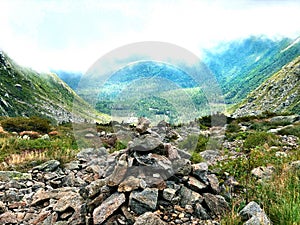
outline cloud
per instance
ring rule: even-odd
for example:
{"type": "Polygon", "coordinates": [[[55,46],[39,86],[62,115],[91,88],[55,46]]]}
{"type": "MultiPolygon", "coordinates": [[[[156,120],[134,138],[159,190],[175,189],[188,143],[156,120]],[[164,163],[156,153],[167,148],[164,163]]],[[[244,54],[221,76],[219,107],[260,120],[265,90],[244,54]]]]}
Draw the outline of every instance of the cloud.
{"type": "Polygon", "coordinates": [[[246,37],[250,35],[265,35],[271,37],[285,36],[295,38],[300,35],[300,28],[297,24],[300,19],[300,2],[292,0],[288,1],[228,0],[197,0],[137,1],[132,0],[126,1],[103,1],[89,0],[85,1],[59,0],[48,1],[28,0],[24,1],[10,0],[1,0],[0,5],[1,10],[0,31],[0,47],[19,63],[40,70],[59,69],[85,71],[100,57],[106,53],[116,48],[130,43],[142,41],[163,41],[179,45],[199,55],[201,54],[201,48],[213,46],[221,41],[246,37]]]}

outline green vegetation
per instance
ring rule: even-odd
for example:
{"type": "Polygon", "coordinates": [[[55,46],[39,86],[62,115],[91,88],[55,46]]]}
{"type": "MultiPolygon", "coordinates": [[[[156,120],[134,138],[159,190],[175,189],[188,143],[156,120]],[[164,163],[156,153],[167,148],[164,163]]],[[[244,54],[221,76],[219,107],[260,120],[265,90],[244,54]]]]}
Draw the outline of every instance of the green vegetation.
{"type": "Polygon", "coordinates": [[[264,132],[257,132],[253,133],[250,133],[245,140],[244,144],[244,148],[249,149],[255,148],[258,146],[262,146],[265,144],[267,144],[269,146],[277,145],[278,142],[275,134],[264,132]]]}
{"type": "Polygon", "coordinates": [[[200,152],[204,150],[205,150],[207,144],[209,140],[209,138],[202,135],[197,135],[194,134],[190,135],[183,141],[179,143],[179,147],[180,149],[184,149],[192,153],[193,152],[199,153],[200,152]]]}
{"type": "Polygon", "coordinates": [[[284,135],[293,135],[298,137],[299,139],[300,137],[300,123],[299,123],[297,124],[296,124],[292,127],[288,127],[283,129],[278,132],[279,134],[284,135]]]}
{"type": "Polygon", "coordinates": [[[0,122],[2,126],[6,131],[13,132],[31,131],[34,131],[44,133],[48,133],[50,130],[50,121],[47,119],[40,118],[35,116],[36,117],[24,118],[25,117],[8,118],[2,119],[0,122]]]}
{"type": "Polygon", "coordinates": [[[0,84],[1,82],[0,94],[1,98],[0,103],[0,116],[4,116],[15,117],[19,116],[26,117],[34,116],[45,117],[54,122],[61,122],[62,118],[58,117],[67,113],[65,112],[73,112],[77,115],[89,119],[95,119],[91,116],[98,117],[99,121],[107,119],[107,116],[99,113],[83,100],[55,74],[51,73],[50,74],[38,73],[32,69],[24,68],[18,65],[11,59],[7,55],[2,52],[0,57],[3,57],[3,63],[0,63],[0,84]],[[73,100],[76,103],[73,105],[73,100]]]}
{"type": "MultiPolygon", "coordinates": [[[[68,126],[61,125],[57,127],[51,127],[56,131],[54,136],[49,135],[49,138],[25,139],[13,135],[8,133],[0,138],[0,170],[11,170],[26,171],[34,166],[49,160],[53,159],[57,159],[63,164],[76,159],[76,155],[78,151],[77,143],[72,133],[72,128],[68,126]]],[[[32,121],[32,119],[9,118],[5,121],[13,121],[13,124],[16,125],[18,121],[25,122],[32,121]]],[[[34,118],[34,120],[41,121],[45,121],[44,119],[34,118]]],[[[42,128],[38,126],[37,128],[41,129],[45,131],[43,126],[42,128]]],[[[48,128],[49,124],[48,122],[46,127],[48,128]]],[[[18,128],[21,126],[14,126],[18,128]]],[[[23,127],[24,123],[21,123],[23,127]]],[[[25,123],[27,127],[28,123],[25,123]]]]}
{"type": "MultiPolygon", "coordinates": [[[[231,104],[237,103],[244,99],[247,95],[261,84],[267,79],[296,57],[300,55],[300,43],[293,45],[290,49],[285,49],[294,41],[286,38],[279,41],[275,41],[262,37],[251,37],[246,39],[229,43],[224,51],[207,51],[205,59],[205,62],[208,67],[215,75],[220,84],[225,96],[226,103],[231,104]]],[[[222,47],[224,50],[224,43],[222,47]]]]}
{"type": "MultiPolygon", "coordinates": [[[[231,152],[225,150],[225,154],[228,154],[229,158],[220,162],[216,165],[210,168],[216,171],[219,175],[220,180],[224,179],[224,172],[228,173],[237,179],[241,188],[238,192],[237,196],[230,199],[232,211],[221,220],[221,224],[236,225],[242,225],[243,223],[238,213],[248,202],[255,201],[260,204],[273,223],[281,225],[290,224],[300,224],[300,218],[299,214],[300,200],[299,196],[300,190],[299,182],[300,176],[300,169],[289,169],[290,162],[300,160],[299,146],[286,152],[288,156],[282,157],[276,156],[276,152],[281,150],[283,147],[277,135],[265,131],[279,126],[286,125],[286,122],[270,122],[268,116],[262,115],[263,116],[239,118],[231,123],[233,125],[227,127],[226,138],[232,138],[232,141],[238,139],[244,140],[243,147],[236,147],[234,150],[240,154],[232,158],[231,152]],[[270,179],[266,179],[259,181],[251,173],[252,170],[261,166],[274,166],[274,172],[270,179]],[[248,124],[251,129],[245,132],[241,132],[236,125],[241,121],[248,124]],[[278,148],[269,148],[274,145],[278,148]]],[[[299,124],[295,124],[291,127],[288,127],[279,132],[282,135],[299,135],[299,124]]]]}

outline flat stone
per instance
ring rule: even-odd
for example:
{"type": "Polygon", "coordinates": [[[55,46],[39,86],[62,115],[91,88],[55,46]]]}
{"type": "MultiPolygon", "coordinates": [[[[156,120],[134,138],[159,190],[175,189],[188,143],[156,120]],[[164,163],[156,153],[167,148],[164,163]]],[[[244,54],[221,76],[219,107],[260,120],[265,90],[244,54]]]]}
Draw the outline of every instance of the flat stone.
{"type": "Polygon", "coordinates": [[[118,188],[118,192],[130,192],[139,188],[140,186],[140,181],[141,183],[140,179],[133,176],[128,176],[130,177],[126,177],[124,181],[120,183],[119,187],[118,188]]]}
{"type": "Polygon", "coordinates": [[[191,154],[188,152],[184,150],[178,149],[177,150],[177,151],[180,157],[186,159],[190,160],[191,158],[191,154]]]}
{"type": "Polygon", "coordinates": [[[56,160],[52,160],[48,161],[40,165],[33,168],[33,170],[37,170],[47,172],[52,172],[56,170],[60,165],[60,162],[56,160]]]}
{"type": "Polygon", "coordinates": [[[129,206],[131,209],[133,211],[139,215],[149,211],[153,211],[156,210],[158,197],[158,189],[155,189],[147,188],[141,192],[135,191],[134,191],[130,194],[129,201],[129,206]]]}
{"type": "Polygon", "coordinates": [[[197,192],[200,192],[207,188],[207,185],[206,185],[197,179],[191,176],[190,175],[188,182],[189,187],[193,190],[197,192]]]}
{"type": "Polygon", "coordinates": [[[79,170],[81,166],[80,167],[80,162],[78,161],[72,161],[70,162],[66,164],[65,163],[65,168],[69,170],[79,170]]]}
{"type": "Polygon", "coordinates": [[[127,172],[128,167],[127,156],[126,154],[122,154],[113,172],[109,177],[108,180],[107,185],[112,187],[115,186],[119,185],[124,178],[127,172]]]}
{"type": "Polygon", "coordinates": [[[118,210],[121,205],[126,201],[126,198],[124,194],[122,193],[115,193],[108,198],[99,206],[94,210],[93,215],[93,220],[94,224],[101,224],[110,216],[117,210],[118,210]]]}
{"type": "Polygon", "coordinates": [[[219,181],[216,175],[214,174],[209,174],[211,175],[207,175],[207,178],[210,186],[214,194],[216,194],[220,193],[219,181]]]}
{"type": "Polygon", "coordinates": [[[153,136],[148,134],[149,135],[144,135],[141,137],[133,139],[133,140],[130,146],[129,145],[130,149],[131,149],[135,151],[151,151],[163,145],[161,138],[153,136]]]}
{"type": "Polygon", "coordinates": [[[159,218],[158,216],[151,212],[147,212],[137,218],[135,223],[133,224],[136,225],[167,225],[167,223],[166,223],[159,218]]]}

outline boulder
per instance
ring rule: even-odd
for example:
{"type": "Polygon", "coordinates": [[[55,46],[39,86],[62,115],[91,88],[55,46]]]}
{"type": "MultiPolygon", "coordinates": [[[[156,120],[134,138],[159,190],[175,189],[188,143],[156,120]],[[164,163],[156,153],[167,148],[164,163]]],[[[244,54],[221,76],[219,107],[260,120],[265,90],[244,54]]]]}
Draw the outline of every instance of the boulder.
{"type": "Polygon", "coordinates": [[[153,136],[149,134],[145,135],[141,136],[143,137],[133,139],[132,143],[130,144],[129,148],[135,151],[151,151],[159,147],[163,147],[163,144],[161,138],[156,136],[153,136]]]}
{"type": "Polygon", "coordinates": [[[147,224],[152,225],[167,225],[167,223],[166,223],[159,218],[158,216],[151,212],[147,212],[137,218],[135,223],[133,224],[136,225],[149,225],[147,224]]]}
{"type": "Polygon", "coordinates": [[[131,209],[131,210],[140,215],[149,211],[153,211],[156,210],[158,198],[158,189],[153,189],[147,188],[141,192],[135,191],[134,191],[130,194],[129,201],[129,206],[131,209]]]}
{"type": "Polygon", "coordinates": [[[145,133],[150,126],[151,123],[150,120],[147,119],[142,117],[143,118],[139,118],[138,120],[138,123],[136,127],[136,131],[140,133],[140,134],[145,133]]]}
{"type": "Polygon", "coordinates": [[[209,211],[210,209],[210,214],[214,217],[218,217],[222,216],[226,213],[229,212],[230,209],[228,204],[224,198],[225,197],[223,197],[219,195],[214,195],[210,193],[203,193],[204,201],[208,207],[209,211]]]}
{"type": "Polygon", "coordinates": [[[48,161],[40,165],[33,168],[33,170],[37,170],[47,172],[52,172],[56,170],[60,165],[60,162],[56,160],[52,160],[48,161]]]}
{"type": "Polygon", "coordinates": [[[117,210],[119,209],[122,204],[126,201],[126,198],[124,194],[122,193],[116,193],[112,195],[107,199],[99,206],[94,210],[93,215],[93,220],[94,224],[101,224],[110,216],[117,210]]]}

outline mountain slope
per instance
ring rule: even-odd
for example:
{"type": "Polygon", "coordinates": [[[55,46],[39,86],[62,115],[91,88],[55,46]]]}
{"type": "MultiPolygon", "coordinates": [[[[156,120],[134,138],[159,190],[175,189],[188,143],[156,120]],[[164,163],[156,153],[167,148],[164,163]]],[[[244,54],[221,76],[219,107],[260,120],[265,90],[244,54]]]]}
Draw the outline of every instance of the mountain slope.
{"type": "Polygon", "coordinates": [[[32,116],[34,115],[49,118],[58,122],[66,122],[74,120],[72,119],[81,120],[85,119],[94,120],[101,120],[105,117],[98,113],[79,97],[76,93],[54,74],[40,74],[30,69],[21,67],[19,66],[4,53],[0,51],[0,116],[32,116]],[[73,108],[73,100],[79,103],[73,108]],[[72,113],[74,110],[74,118],[73,118],[72,113]]]}
{"type": "Polygon", "coordinates": [[[242,100],[252,91],[283,66],[295,58],[295,57],[300,55],[300,44],[299,39],[293,40],[286,38],[278,40],[272,40],[265,37],[250,37],[243,40],[233,41],[219,46],[215,49],[207,50],[205,54],[204,60],[208,67],[215,75],[223,91],[227,103],[230,104],[238,103],[242,100]]]}
{"type": "Polygon", "coordinates": [[[289,63],[267,80],[255,90],[240,104],[238,106],[233,115],[235,116],[252,115],[258,114],[264,111],[285,112],[289,112],[296,113],[300,114],[300,56],[289,63]]]}

